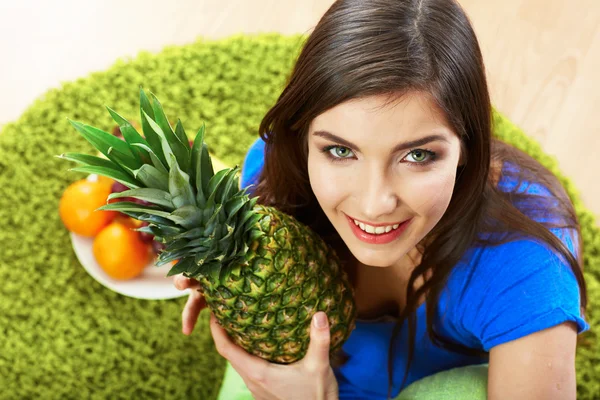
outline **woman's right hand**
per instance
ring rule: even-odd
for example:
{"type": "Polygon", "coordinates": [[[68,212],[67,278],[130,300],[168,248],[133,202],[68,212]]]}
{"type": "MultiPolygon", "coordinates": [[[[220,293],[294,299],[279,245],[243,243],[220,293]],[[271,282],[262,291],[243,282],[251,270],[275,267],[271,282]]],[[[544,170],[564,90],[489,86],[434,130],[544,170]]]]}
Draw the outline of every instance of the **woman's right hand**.
{"type": "Polygon", "coordinates": [[[174,278],[174,284],[177,289],[181,290],[192,289],[190,293],[182,314],[182,331],[186,336],[191,334],[196,324],[200,311],[206,307],[206,302],[202,293],[202,288],[197,280],[180,275],[176,275],[174,278]]]}

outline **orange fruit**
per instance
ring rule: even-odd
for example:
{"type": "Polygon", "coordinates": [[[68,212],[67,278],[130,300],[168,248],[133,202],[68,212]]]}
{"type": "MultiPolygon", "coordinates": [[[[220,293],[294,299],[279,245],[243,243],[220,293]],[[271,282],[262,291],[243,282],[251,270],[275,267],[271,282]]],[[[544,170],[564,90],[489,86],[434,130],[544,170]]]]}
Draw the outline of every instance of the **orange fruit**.
{"type": "Polygon", "coordinates": [[[98,182],[102,183],[106,185],[110,188],[115,181],[111,178],[106,177],[101,175],[98,175],[98,182]]]}
{"type": "Polygon", "coordinates": [[[140,275],[151,260],[152,254],[149,246],[140,239],[138,232],[133,230],[134,226],[126,220],[118,218],[102,230],[95,238],[93,244],[93,253],[100,267],[111,277],[115,279],[124,280],[130,279],[140,275]]]}
{"type": "Polygon", "coordinates": [[[110,186],[103,182],[92,182],[85,180],[78,180],[66,188],[59,202],[59,214],[63,223],[68,230],[77,234],[88,237],[92,237],[96,235],[114,219],[118,213],[114,211],[95,210],[106,204],[108,195],[110,194],[110,186]]]}
{"type": "MultiPolygon", "coordinates": [[[[114,179],[110,178],[100,175],[98,175],[98,182],[107,186],[109,191],[109,194],[112,193],[112,187],[115,182],[116,182],[114,179]]],[[[112,217],[108,219],[110,223],[111,222],[118,216],[125,216],[125,214],[121,214],[120,212],[111,212],[112,217]]],[[[108,200],[108,203],[114,203],[122,200],[117,198],[117,199],[108,200]]]]}

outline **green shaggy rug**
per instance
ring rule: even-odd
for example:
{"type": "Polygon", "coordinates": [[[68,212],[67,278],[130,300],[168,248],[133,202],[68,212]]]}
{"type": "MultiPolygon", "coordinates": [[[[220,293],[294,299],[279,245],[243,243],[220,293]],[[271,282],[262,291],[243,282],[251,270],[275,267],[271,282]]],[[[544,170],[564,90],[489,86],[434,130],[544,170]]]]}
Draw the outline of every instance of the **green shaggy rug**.
{"type": "MultiPolygon", "coordinates": [[[[112,292],[94,280],[80,265],[72,249],[70,239],[58,216],[58,201],[65,188],[83,174],[65,172],[68,165],[53,156],[68,151],[93,153],[92,148],[68,123],[67,117],[109,130],[114,126],[104,104],[131,119],[138,118],[138,86],[142,86],[162,99],[167,115],[180,118],[191,133],[206,122],[207,140],[216,156],[230,165],[241,164],[246,150],[255,138],[261,118],[280,93],[304,39],[302,35],[263,34],[256,36],[235,36],[219,41],[200,40],[190,45],[168,47],[158,54],[142,52],[135,59],[119,60],[109,69],[50,90],[23,113],[18,120],[5,126],[0,133],[0,222],[0,330],[0,398],[103,399],[215,399],[221,383],[226,362],[215,353],[208,327],[208,314],[204,312],[195,331],[189,338],[181,333],[180,320],[185,298],[161,301],[136,300],[112,292]]],[[[584,209],[572,184],[560,175],[555,160],[542,152],[541,148],[501,115],[495,113],[496,134],[536,157],[560,176],[576,204],[584,235],[586,276],[590,297],[589,322],[595,328],[600,320],[600,235],[591,213],[584,209]]],[[[581,337],[577,360],[579,399],[593,399],[600,391],[600,341],[594,329],[581,337]]]]}

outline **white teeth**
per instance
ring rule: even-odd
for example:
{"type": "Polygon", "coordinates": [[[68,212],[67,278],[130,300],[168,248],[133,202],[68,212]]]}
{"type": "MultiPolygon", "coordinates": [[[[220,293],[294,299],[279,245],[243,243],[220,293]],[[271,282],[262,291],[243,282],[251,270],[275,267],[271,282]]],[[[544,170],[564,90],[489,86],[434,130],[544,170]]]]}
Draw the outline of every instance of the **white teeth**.
{"type": "Polygon", "coordinates": [[[396,224],[387,226],[382,226],[376,227],[365,224],[356,220],[352,220],[355,224],[355,225],[359,226],[361,230],[368,232],[366,233],[377,234],[382,234],[387,233],[398,228],[400,224],[396,224]]]}

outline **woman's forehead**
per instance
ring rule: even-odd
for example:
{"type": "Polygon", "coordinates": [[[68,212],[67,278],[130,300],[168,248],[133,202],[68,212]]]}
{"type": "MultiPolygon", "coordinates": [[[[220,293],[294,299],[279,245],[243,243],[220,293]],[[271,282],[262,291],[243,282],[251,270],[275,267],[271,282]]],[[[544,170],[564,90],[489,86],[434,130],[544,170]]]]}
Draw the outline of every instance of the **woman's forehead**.
{"type": "Polygon", "coordinates": [[[363,136],[365,132],[392,133],[410,137],[417,136],[435,131],[439,133],[451,133],[452,129],[447,123],[445,116],[430,96],[420,93],[412,93],[401,97],[390,104],[388,96],[374,96],[351,100],[340,104],[319,115],[311,123],[311,132],[326,130],[339,136],[348,135],[358,135],[363,136]]]}

